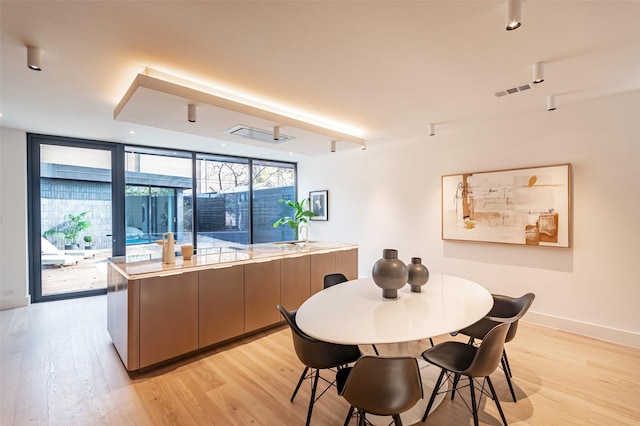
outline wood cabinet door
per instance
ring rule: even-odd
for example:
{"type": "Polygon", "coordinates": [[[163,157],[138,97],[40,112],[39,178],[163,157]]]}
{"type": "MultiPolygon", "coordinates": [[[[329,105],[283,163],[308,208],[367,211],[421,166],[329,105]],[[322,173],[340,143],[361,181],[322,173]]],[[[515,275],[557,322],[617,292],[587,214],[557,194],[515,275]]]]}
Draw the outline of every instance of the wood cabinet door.
{"type": "Polygon", "coordinates": [[[242,335],[244,331],[244,265],[199,271],[199,348],[204,347],[232,338],[242,335]]]}
{"type": "Polygon", "coordinates": [[[336,260],[334,251],[329,253],[315,254],[310,255],[311,261],[311,293],[312,295],[324,289],[324,276],[336,272],[336,260]]]}
{"type": "Polygon", "coordinates": [[[339,273],[343,273],[349,280],[354,280],[358,278],[358,250],[356,247],[355,249],[343,250],[335,252],[336,258],[336,268],[335,272],[339,273]]]}
{"type": "Polygon", "coordinates": [[[275,324],[280,321],[280,314],[277,309],[277,306],[280,302],[281,260],[273,260],[271,261],[251,263],[245,265],[245,332],[249,332],[275,324]]]}
{"type": "Polygon", "coordinates": [[[191,272],[159,277],[140,279],[140,368],[148,366],[198,349],[198,272],[191,272]]]}
{"type": "Polygon", "coordinates": [[[310,295],[310,257],[307,255],[303,256],[282,259],[281,264],[281,291],[280,304],[288,310],[293,310],[298,308],[310,295]]]}

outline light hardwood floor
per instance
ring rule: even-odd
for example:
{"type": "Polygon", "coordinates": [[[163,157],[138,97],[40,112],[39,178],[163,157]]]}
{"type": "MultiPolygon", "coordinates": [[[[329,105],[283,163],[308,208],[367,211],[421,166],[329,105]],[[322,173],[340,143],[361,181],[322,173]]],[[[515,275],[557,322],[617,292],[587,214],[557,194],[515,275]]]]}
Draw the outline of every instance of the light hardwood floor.
{"type": "MultiPolygon", "coordinates": [[[[294,403],[288,401],[302,368],[293,350],[289,328],[283,327],[140,374],[127,375],[116,353],[106,329],[106,296],[38,304],[25,308],[1,311],[0,346],[0,425],[7,425],[286,425],[304,425],[310,389],[304,385],[294,403]]],[[[514,375],[514,385],[519,402],[512,402],[501,370],[492,377],[510,425],[640,425],[640,350],[521,322],[517,337],[507,347],[514,375]]],[[[311,425],[342,425],[349,405],[332,389],[316,404],[311,425]]],[[[457,398],[453,402],[446,399],[427,420],[428,425],[472,425],[471,415],[457,398]]],[[[501,425],[495,405],[485,399],[480,416],[482,425],[501,425]]],[[[417,353],[428,346],[428,342],[418,342],[410,348],[417,353]]],[[[452,338],[444,335],[435,341],[452,338]]]]}

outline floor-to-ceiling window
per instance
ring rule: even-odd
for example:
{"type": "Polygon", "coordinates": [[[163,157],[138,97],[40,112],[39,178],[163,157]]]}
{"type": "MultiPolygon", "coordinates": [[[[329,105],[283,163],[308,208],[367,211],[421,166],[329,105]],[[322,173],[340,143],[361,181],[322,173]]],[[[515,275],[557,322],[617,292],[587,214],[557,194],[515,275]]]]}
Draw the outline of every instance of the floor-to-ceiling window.
{"type": "Polygon", "coordinates": [[[250,159],[199,154],[196,161],[196,197],[195,202],[197,219],[195,225],[197,236],[197,247],[202,248],[219,246],[230,242],[234,243],[247,244],[251,242],[251,226],[249,209],[250,175],[250,159]]]}
{"type": "Polygon", "coordinates": [[[281,162],[254,160],[252,164],[252,192],[253,243],[294,240],[294,231],[288,226],[273,227],[273,223],[283,216],[292,216],[293,212],[291,208],[280,202],[281,199],[296,200],[296,169],[294,164],[281,162]]]}
{"type": "Polygon", "coordinates": [[[197,248],[228,247],[293,239],[293,231],[287,227],[274,228],[272,224],[281,217],[293,214],[280,199],[296,199],[296,165],[292,163],[173,150],[121,145],[114,143],[30,134],[28,138],[30,269],[31,294],[34,302],[104,293],[106,289],[106,266],[108,257],[140,253],[152,255],[158,252],[157,241],[168,232],[173,232],[178,243],[193,243],[197,248]]]}
{"type": "Polygon", "coordinates": [[[117,149],[113,144],[29,135],[29,205],[30,219],[29,223],[30,247],[30,290],[34,301],[43,301],[98,294],[106,292],[107,259],[113,254],[113,177],[112,168],[117,149]]]}
{"type": "Polygon", "coordinates": [[[144,252],[144,246],[153,245],[168,232],[173,232],[178,243],[192,243],[192,231],[191,214],[188,201],[191,197],[192,189],[192,154],[188,152],[127,146],[125,150],[125,225],[127,253],[144,252]]]}

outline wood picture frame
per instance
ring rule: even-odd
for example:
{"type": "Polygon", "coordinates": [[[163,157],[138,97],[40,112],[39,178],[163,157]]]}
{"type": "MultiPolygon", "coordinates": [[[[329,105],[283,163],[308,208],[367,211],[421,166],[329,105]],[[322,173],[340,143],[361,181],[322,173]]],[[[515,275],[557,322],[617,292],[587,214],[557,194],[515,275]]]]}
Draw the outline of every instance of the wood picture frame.
{"type": "Polygon", "coordinates": [[[571,244],[572,210],[571,201],[571,163],[554,165],[469,173],[442,176],[442,239],[523,245],[569,248],[571,244]]]}
{"type": "Polygon", "coordinates": [[[310,204],[309,209],[316,215],[310,217],[311,220],[318,221],[328,221],[328,190],[321,190],[319,191],[309,191],[309,202],[310,204]]]}

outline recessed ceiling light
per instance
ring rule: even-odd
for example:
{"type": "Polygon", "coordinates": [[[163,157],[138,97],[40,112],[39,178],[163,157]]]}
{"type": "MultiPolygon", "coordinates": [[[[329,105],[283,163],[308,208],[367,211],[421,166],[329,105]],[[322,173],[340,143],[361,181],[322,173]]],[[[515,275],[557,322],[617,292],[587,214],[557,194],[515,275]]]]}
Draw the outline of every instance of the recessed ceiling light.
{"type": "Polygon", "coordinates": [[[289,152],[289,155],[293,155],[293,152],[289,152]]]}
{"type": "Polygon", "coordinates": [[[221,146],[225,147],[226,145],[226,143],[222,143],[221,146]]]}
{"type": "Polygon", "coordinates": [[[135,133],[135,131],[134,130],[130,130],[129,133],[129,134],[134,135],[135,133]]]}

